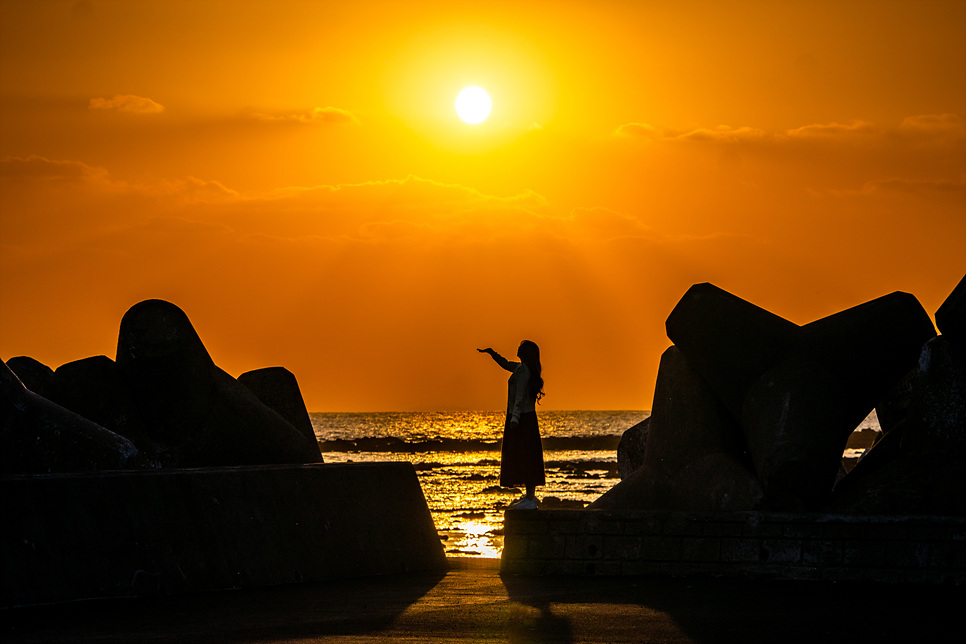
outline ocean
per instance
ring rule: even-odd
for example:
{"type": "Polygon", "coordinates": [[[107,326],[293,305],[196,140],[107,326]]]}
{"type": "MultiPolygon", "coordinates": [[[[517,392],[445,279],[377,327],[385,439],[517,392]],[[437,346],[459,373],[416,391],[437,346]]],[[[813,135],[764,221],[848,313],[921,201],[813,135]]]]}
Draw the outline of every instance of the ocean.
{"type": "MultiPolygon", "coordinates": [[[[504,420],[504,411],[464,412],[310,413],[311,419],[326,463],[393,461],[412,461],[447,556],[476,557],[499,557],[503,547],[503,510],[523,494],[523,489],[499,487],[500,443],[504,420]]],[[[649,416],[648,410],[600,411],[537,411],[543,443],[547,486],[536,489],[543,508],[583,508],[620,481],[617,470],[616,451],[622,432],[649,416]]],[[[879,430],[874,411],[857,429],[879,430]]],[[[855,458],[861,450],[850,449],[843,455],[855,458]]]]}

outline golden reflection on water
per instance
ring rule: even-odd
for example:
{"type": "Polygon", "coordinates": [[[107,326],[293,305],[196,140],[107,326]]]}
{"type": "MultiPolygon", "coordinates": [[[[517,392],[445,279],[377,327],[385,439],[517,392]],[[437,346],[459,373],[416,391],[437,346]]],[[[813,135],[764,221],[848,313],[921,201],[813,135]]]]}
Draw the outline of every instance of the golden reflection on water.
{"type": "Polygon", "coordinates": [[[454,531],[460,532],[464,535],[461,540],[460,547],[465,555],[492,558],[499,558],[502,551],[502,540],[492,533],[493,526],[489,524],[468,520],[457,525],[454,531]]]}
{"type": "MultiPolygon", "coordinates": [[[[502,488],[499,484],[499,451],[480,451],[467,453],[451,452],[398,453],[344,452],[328,452],[323,456],[328,463],[347,462],[408,461],[414,464],[421,488],[447,555],[465,557],[500,557],[503,545],[503,514],[505,509],[522,495],[523,490],[516,488],[502,488]]],[[[608,476],[605,466],[591,466],[578,473],[559,464],[592,461],[598,463],[615,460],[614,452],[596,451],[579,452],[547,450],[544,457],[547,463],[547,485],[537,490],[538,500],[550,496],[577,503],[590,503],[616,483],[618,479],[608,476]]]]}

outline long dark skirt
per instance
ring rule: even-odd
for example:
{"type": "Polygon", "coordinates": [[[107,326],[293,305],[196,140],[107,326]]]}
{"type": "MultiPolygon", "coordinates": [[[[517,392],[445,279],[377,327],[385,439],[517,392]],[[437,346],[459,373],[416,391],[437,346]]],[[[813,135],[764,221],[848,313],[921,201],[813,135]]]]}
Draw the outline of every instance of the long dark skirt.
{"type": "Polygon", "coordinates": [[[529,485],[540,486],[545,485],[545,476],[542,445],[538,425],[536,412],[529,412],[521,415],[518,427],[505,429],[502,443],[500,485],[506,487],[524,486],[529,485]]]}

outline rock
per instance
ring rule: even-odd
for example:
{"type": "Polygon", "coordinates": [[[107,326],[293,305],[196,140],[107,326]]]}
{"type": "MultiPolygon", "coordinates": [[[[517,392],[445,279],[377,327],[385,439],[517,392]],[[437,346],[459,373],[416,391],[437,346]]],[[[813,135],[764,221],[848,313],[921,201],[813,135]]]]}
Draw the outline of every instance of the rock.
{"type": "Polygon", "coordinates": [[[648,417],[625,431],[622,435],[617,448],[617,458],[619,474],[621,479],[626,479],[643,464],[643,455],[646,442],[649,419],[648,417]]]}
{"type": "Polygon", "coordinates": [[[55,372],[49,367],[31,357],[25,356],[18,356],[6,361],[7,365],[28,389],[41,396],[48,397],[49,391],[55,372]]]}
{"type": "Polygon", "coordinates": [[[923,348],[918,367],[912,379],[911,393],[905,413],[893,428],[875,443],[835,488],[827,510],[834,512],[869,514],[966,514],[966,480],[962,473],[962,464],[966,455],[966,370],[956,357],[950,341],[943,335],[930,340],[923,348]]]}
{"type": "Polygon", "coordinates": [[[797,347],[801,332],[797,325],[708,283],[693,285],[676,305],[666,321],[667,335],[685,356],[693,369],[705,379],[734,417],[739,419],[746,391],[765,372],[797,347]]]}
{"type": "Polygon", "coordinates": [[[831,377],[823,367],[807,357],[796,355],[788,358],[765,373],[747,392],[741,424],[754,467],[766,495],[769,509],[789,511],[813,511],[825,503],[834,485],[848,437],[855,426],[842,418],[837,405],[837,391],[830,383],[831,377]]]}
{"type": "Polygon", "coordinates": [[[250,390],[263,403],[278,413],[310,440],[316,440],[315,432],[308,413],[295,375],[283,367],[270,367],[246,372],[238,377],[238,381],[250,390]]]}
{"type": "Polygon", "coordinates": [[[648,428],[642,466],[628,478],[597,499],[590,507],[603,509],[675,510],[679,511],[750,510],[758,507],[764,494],[752,472],[739,461],[744,450],[739,427],[708,385],[692,368],[682,352],[672,345],[662,356],[648,428]]]}
{"type": "Polygon", "coordinates": [[[144,458],[156,458],[158,467],[166,464],[164,450],[150,439],[116,363],[107,356],[96,356],[67,363],[59,367],[54,373],[50,397],[52,401],[132,441],[144,458]]]}
{"type": "Polygon", "coordinates": [[[147,300],[132,307],[121,320],[116,362],[132,394],[134,402],[152,440],[167,446],[174,462],[184,467],[203,466],[319,462],[321,458],[317,441],[308,439],[276,412],[265,405],[248,389],[215,365],[184,312],[173,304],[160,300],[147,300]]]}
{"type": "Polygon", "coordinates": [[[966,363],[966,276],[964,276],[936,312],[935,317],[937,326],[942,334],[948,338],[954,348],[958,360],[966,363]]]}
{"type": "Polygon", "coordinates": [[[895,292],[803,326],[804,350],[809,358],[822,365],[832,378],[832,385],[839,393],[837,404],[849,434],[888,393],[916,363],[924,343],[937,335],[927,312],[912,294],[895,292]]]}
{"type": "Polygon", "coordinates": [[[8,366],[4,363],[0,368],[0,474],[30,474],[86,471],[137,467],[137,448],[130,441],[50,401],[27,389],[8,366]]]}
{"type": "Polygon", "coordinates": [[[841,457],[851,433],[915,363],[923,343],[936,334],[927,314],[913,295],[897,292],[835,314],[801,327],[801,351],[791,354],[761,377],[746,393],[741,422],[758,477],[764,487],[770,508],[792,511],[815,511],[827,502],[841,467],[841,457]]]}

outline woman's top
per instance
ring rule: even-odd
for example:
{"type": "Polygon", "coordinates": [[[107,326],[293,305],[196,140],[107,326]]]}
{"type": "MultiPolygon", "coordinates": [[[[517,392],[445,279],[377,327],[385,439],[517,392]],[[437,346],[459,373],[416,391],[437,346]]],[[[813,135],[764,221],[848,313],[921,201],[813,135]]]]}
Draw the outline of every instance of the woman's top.
{"type": "Polygon", "coordinates": [[[530,371],[524,363],[509,362],[513,367],[513,372],[508,381],[507,422],[518,422],[522,413],[535,412],[535,399],[530,395],[529,388],[530,371]]]}

